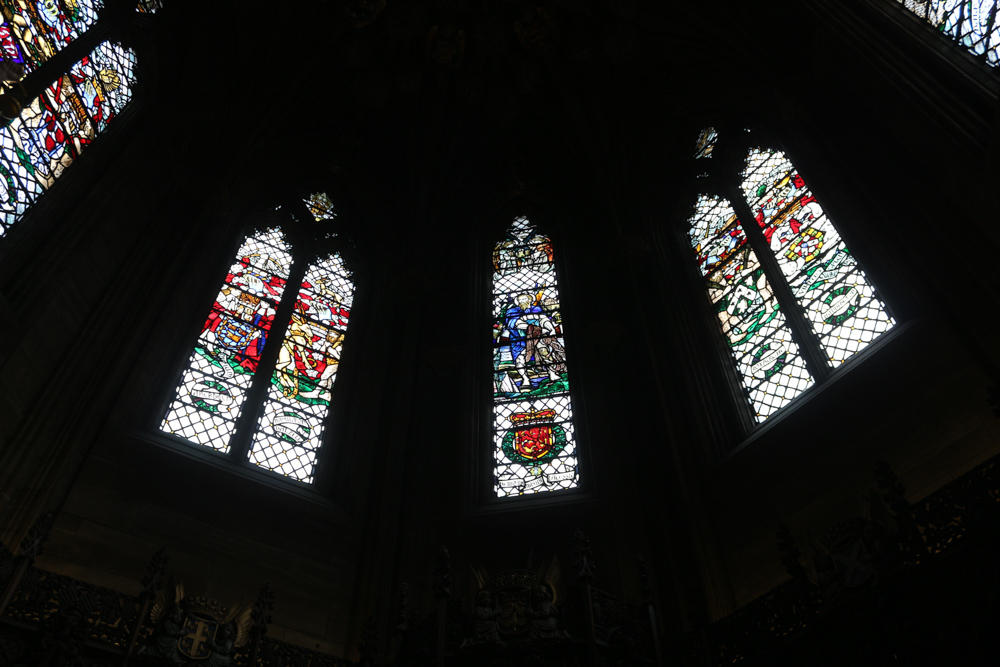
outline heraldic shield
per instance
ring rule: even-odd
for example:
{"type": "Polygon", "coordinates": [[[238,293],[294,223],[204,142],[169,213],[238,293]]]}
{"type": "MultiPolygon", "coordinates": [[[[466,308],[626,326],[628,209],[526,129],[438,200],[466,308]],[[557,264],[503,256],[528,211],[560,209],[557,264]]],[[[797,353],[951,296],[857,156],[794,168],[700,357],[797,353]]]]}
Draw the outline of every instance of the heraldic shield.
{"type": "Polygon", "coordinates": [[[528,614],[531,608],[530,597],[531,589],[537,577],[537,573],[527,570],[511,570],[495,575],[488,584],[493,587],[496,603],[502,611],[497,621],[499,633],[509,635],[517,635],[527,632],[528,614]]]}
{"type": "Polygon", "coordinates": [[[506,570],[490,577],[483,568],[472,568],[480,592],[489,591],[499,614],[493,615],[499,635],[510,638],[518,636],[536,636],[539,623],[546,623],[532,594],[540,588],[547,589],[549,597],[548,616],[557,616],[553,604],[556,600],[560,586],[561,573],[558,558],[553,557],[545,561],[538,571],[523,569],[506,570]]]}
{"type": "Polygon", "coordinates": [[[507,432],[503,439],[502,448],[504,453],[511,462],[526,464],[537,464],[551,460],[566,447],[567,441],[565,430],[562,426],[554,423],[555,411],[550,409],[532,410],[511,415],[512,429],[507,432]]]}
{"type": "Polygon", "coordinates": [[[212,653],[210,646],[215,644],[215,638],[220,625],[218,621],[207,616],[188,613],[183,627],[184,635],[178,640],[178,652],[185,657],[196,660],[207,659],[212,653]]]}
{"type": "Polygon", "coordinates": [[[149,613],[153,628],[148,642],[140,648],[139,653],[153,657],[167,659],[177,663],[189,663],[193,661],[205,661],[205,665],[229,665],[238,648],[249,641],[252,622],[252,605],[242,602],[229,607],[223,606],[216,600],[205,597],[185,596],[182,584],[173,582],[172,577],[149,613]]]}

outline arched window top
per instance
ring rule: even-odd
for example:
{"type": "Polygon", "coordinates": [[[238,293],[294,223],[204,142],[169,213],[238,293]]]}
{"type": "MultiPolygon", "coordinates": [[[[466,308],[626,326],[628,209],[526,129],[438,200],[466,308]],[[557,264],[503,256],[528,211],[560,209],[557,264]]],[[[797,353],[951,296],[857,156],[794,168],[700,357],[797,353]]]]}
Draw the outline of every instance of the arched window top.
{"type": "Polygon", "coordinates": [[[851,252],[792,162],[781,151],[754,147],[746,153],[743,172],[732,182],[715,183],[715,189],[732,194],[731,198],[701,194],[687,225],[700,273],[707,279],[708,291],[758,423],[775,412],[891,328],[895,323],[851,252]]]}
{"type": "MultiPolygon", "coordinates": [[[[250,233],[243,242],[204,323],[160,430],[301,482],[313,481],[354,297],[354,279],[339,253],[334,252],[309,262],[296,261],[291,244],[278,226],[250,233]]],[[[302,201],[319,221],[331,219],[333,206],[326,194],[318,193],[302,201]]]]}
{"type": "Polygon", "coordinates": [[[973,55],[981,57],[989,66],[997,66],[1000,62],[1000,26],[997,19],[999,3],[995,0],[897,0],[907,9],[927,22],[937,30],[960,44],[973,55]]]}
{"type": "Polygon", "coordinates": [[[493,390],[494,492],[497,498],[576,488],[579,483],[578,457],[569,384],[557,272],[551,239],[536,229],[525,216],[515,218],[504,239],[495,246],[493,253],[493,390]]]}

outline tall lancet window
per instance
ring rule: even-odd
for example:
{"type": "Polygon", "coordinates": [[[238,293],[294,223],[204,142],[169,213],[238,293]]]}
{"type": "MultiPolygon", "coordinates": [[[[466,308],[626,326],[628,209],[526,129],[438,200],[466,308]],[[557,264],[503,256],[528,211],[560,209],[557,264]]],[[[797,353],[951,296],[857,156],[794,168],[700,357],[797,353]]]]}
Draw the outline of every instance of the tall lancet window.
{"type": "MultiPolygon", "coordinates": [[[[753,147],[745,155],[742,171],[734,181],[726,168],[706,177],[706,186],[716,193],[699,195],[687,229],[696,259],[754,413],[759,423],[817,382],[825,380],[838,367],[895,324],[866,275],[794,165],[781,151],[753,147]]],[[[711,158],[718,134],[710,128],[701,134],[695,158],[711,158]]]]}
{"type": "Polygon", "coordinates": [[[579,484],[578,464],[556,267],[551,239],[536,230],[527,217],[517,217],[509,229],[506,238],[495,246],[493,257],[493,384],[494,492],[499,498],[574,488],[579,484]]]}
{"type": "MultiPolygon", "coordinates": [[[[302,482],[312,483],[353,300],[354,282],[338,251],[308,261],[297,260],[295,250],[279,227],[271,227],[247,236],[229,269],[207,317],[173,399],[159,428],[164,432],[302,482]]],[[[328,196],[316,193],[305,202],[318,223],[335,218],[328,196]]]]}

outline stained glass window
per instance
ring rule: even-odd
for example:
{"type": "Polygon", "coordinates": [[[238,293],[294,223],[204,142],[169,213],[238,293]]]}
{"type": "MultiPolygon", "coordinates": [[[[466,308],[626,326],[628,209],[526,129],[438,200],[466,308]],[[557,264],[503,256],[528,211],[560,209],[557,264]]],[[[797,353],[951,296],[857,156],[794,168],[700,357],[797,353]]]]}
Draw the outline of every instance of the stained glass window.
{"type": "Polygon", "coordinates": [[[782,407],[814,382],[806,368],[776,297],[753,250],[747,246],[745,235],[730,204],[722,198],[701,196],[696,206],[696,212],[689,222],[691,239],[702,275],[706,277],[710,296],[719,316],[721,324],[743,382],[760,421],[782,407]]]}
{"type": "Polygon", "coordinates": [[[309,266],[301,285],[273,372],[265,406],[256,430],[249,459],[255,464],[305,482],[311,481],[325,421],[329,408],[332,389],[339,365],[355,286],[339,254],[334,254],[309,266]]]}
{"type": "Polygon", "coordinates": [[[229,452],[231,439],[259,364],[269,334],[274,323],[277,306],[284,292],[292,261],[289,246],[280,229],[271,228],[246,237],[205,320],[189,364],[161,426],[161,430],[177,435],[191,442],[211,447],[219,451],[229,452]]]}
{"type": "Polygon", "coordinates": [[[508,231],[506,238],[495,246],[493,258],[493,401],[494,491],[498,498],[574,488],[579,484],[577,450],[569,385],[557,273],[550,239],[536,230],[526,217],[517,217],[508,231]]]}
{"type": "Polygon", "coordinates": [[[73,66],[69,71],[46,88],[43,93],[25,106],[19,117],[0,129],[0,235],[21,219],[37,198],[52,185],[94,139],[105,130],[130,100],[134,82],[135,53],[111,42],[104,42],[73,66]]]}
{"type": "Polygon", "coordinates": [[[991,66],[1000,65],[1000,28],[997,24],[998,0],[897,0],[910,11],[923,19],[940,32],[959,43],[971,53],[982,58],[991,66]]]}
{"type": "MultiPolygon", "coordinates": [[[[718,196],[700,196],[687,226],[698,269],[703,277],[758,423],[766,419],[894,325],[893,318],[797,169],[780,150],[753,148],[747,153],[739,180],[728,190],[743,197],[734,203],[718,196]]],[[[694,157],[701,157],[703,147],[700,140],[694,157]]]]}
{"type": "Polygon", "coordinates": [[[754,148],[748,154],[742,182],[742,189],[752,213],[797,301],[805,311],[813,333],[818,339],[831,366],[837,366],[894,324],[864,273],[799,173],[782,152],[754,148]]]}
{"type": "MultiPolygon", "coordinates": [[[[246,238],[228,272],[206,320],[160,429],[190,442],[247,459],[253,464],[302,482],[312,483],[353,300],[354,282],[339,253],[332,253],[296,271],[290,244],[279,227],[256,232],[246,238]],[[292,312],[286,322],[275,322],[283,303],[292,312]],[[281,341],[276,354],[265,346],[270,338],[281,341]],[[298,282],[298,291],[287,290],[289,280],[298,282]]],[[[303,200],[318,223],[335,218],[332,202],[324,193],[303,200]]]]}
{"type": "Polygon", "coordinates": [[[103,4],[100,0],[0,0],[0,7],[6,20],[4,26],[14,34],[24,58],[25,71],[30,72],[78,38],[95,23],[103,4]]]}

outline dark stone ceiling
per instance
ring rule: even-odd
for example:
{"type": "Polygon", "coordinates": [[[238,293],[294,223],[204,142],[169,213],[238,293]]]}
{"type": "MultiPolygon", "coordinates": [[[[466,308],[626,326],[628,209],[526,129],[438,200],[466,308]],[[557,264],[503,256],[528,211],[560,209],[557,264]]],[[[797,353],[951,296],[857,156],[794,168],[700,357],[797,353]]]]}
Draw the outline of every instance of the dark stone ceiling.
{"type": "Polygon", "coordinates": [[[202,3],[191,0],[170,0],[152,28],[159,44],[179,44],[177,51],[158,50],[158,68],[165,106],[176,105],[178,96],[207,101],[211,112],[174,114],[173,150],[225,156],[232,181],[265,183],[276,171],[295,183],[332,176],[347,177],[354,191],[425,188],[431,181],[461,189],[469,175],[509,184],[547,178],[566,160],[595,163],[628,159],[651,162],[661,159],[648,150],[652,144],[667,159],[684,155],[697,130],[746,94],[762,50],[743,25],[749,10],[723,0],[694,3],[671,0],[381,0],[299,3],[202,3]]]}

